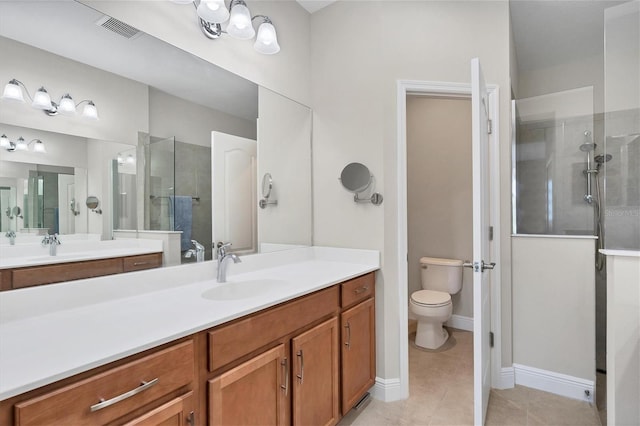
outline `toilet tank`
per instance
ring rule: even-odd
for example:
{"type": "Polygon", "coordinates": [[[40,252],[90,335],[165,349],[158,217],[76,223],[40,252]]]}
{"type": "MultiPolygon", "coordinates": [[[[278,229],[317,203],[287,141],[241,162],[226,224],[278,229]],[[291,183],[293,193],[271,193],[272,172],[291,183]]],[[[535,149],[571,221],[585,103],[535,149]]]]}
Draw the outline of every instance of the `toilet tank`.
{"type": "Polygon", "coordinates": [[[450,294],[456,294],[462,289],[462,270],[463,261],[455,259],[436,258],[428,257],[422,257],[420,260],[422,288],[425,289],[446,292],[450,294]]]}

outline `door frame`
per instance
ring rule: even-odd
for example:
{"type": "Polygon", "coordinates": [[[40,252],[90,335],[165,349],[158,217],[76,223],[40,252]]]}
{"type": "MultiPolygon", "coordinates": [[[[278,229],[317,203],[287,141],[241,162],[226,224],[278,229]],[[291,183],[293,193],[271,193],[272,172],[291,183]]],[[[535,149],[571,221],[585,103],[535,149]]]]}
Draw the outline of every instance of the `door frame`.
{"type": "MultiPolygon", "coordinates": [[[[407,141],[406,132],[407,122],[406,99],[408,95],[421,95],[435,97],[471,99],[471,84],[433,81],[397,80],[397,198],[397,245],[396,249],[398,296],[399,336],[408,336],[408,269],[407,258],[408,254],[407,203],[407,141]]],[[[491,243],[491,257],[498,265],[497,273],[491,273],[491,329],[494,334],[494,346],[491,351],[491,379],[492,387],[501,388],[502,350],[501,290],[500,227],[500,162],[499,137],[500,127],[498,110],[499,96],[499,87],[494,84],[486,84],[489,95],[489,111],[492,122],[492,133],[490,137],[490,221],[493,227],[494,237],[491,243]]],[[[399,348],[400,372],[400,398],[406,399],[409,395],[408,339],[400,337],[399,348]]]]}

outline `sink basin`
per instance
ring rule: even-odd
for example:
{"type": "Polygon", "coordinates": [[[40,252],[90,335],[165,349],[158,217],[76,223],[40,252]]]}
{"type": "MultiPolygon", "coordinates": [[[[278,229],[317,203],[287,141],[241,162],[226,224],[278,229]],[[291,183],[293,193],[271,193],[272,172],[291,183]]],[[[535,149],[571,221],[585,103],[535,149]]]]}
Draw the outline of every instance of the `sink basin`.
{"type": "Polygon", "coordinates": [[[272,291],[273,287],[277,285],[282,285],[287,283],[287,281],[267,279],[259,279],[261,280],[230,281],[210,289],[202,293],[202,298],[213,300],[236,300],[247,299],[264,295],[272,291]]]}

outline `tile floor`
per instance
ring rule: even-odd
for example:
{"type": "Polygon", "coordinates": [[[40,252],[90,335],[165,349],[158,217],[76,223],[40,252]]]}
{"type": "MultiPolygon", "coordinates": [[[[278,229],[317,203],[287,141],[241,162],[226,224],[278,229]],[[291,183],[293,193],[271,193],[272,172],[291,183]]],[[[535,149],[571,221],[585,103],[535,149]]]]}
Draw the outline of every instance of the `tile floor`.
{"type": "MultiPolygon", "coordinates": [[[[473,425],[473,350],[472,333],[464,331],[449,329],[454,340],[448,350],[439,352],[428,352],[415,348],[410,340],[409,352],[410,396],[407,400],[388,403],[372,400],[368,406],[357,413],[354,409],[344,417],[338,425],[400,425],[473,425]]],[[[537,390],[517,386],[513,389],[505,390],[492,390],[485,425],[600,425],[599,417],[593,406],[585,402],[565,398],[537,390]]]]}

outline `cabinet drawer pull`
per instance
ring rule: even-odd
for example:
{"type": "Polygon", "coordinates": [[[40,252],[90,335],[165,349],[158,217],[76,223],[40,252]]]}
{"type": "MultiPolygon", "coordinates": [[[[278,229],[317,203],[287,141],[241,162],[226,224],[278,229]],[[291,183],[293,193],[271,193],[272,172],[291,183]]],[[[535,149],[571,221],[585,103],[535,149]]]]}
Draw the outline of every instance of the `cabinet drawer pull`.
{"type": "Polygon", "coordinates": [[[140,266],[149,264],[151,262],[146,261],[143,261],[139,262],[135,262],[134,261],[133,266],[140,266]]]}
{"type": "Polygon", "coordinates": [[[366,292],[368,290],[368,286],[365,286],[357,288],[354,290],[355,294],[360,294],[366,292]]]}
{"type": "Polygon", "coordinates": [[[348,350],[350,350],[350,345],[351,335],[350,324],[348,321],[344,327],[346,328],[347,332],[347,339],[345,343],[344,343],[346,347],[347,345],[348,350]]]}
{"type": "Polygon", "coordinates": [[[303,350],[299,350],[297,354],[298,357],[300,361],[300,374],[297,375],[298,380],[299,378],[299,383],[302,384],[303,383],[304,373],[303,350]]]}
{"type": "Polygon", "coordinates": [[[281,388],[284,392],[285,396],[288,395],[289,374],[289,367],[286,356],[281,363],[282,366],[284,370],[284,384],[281,384],[281,388]]]}
{"type": "Polygon", "coordinates": [[[90,407],[90,411],[93,412],[97,411],[112,405],[116,403],[129,398],[144,391],[145,390],[157,384],[160,378],[156,378],[148,382],[142,382],[140,386],[134,389],[115,397],[108,400],[105,400],[101,398],[100,402],[90,407]]]}

